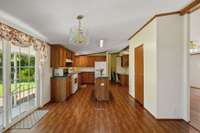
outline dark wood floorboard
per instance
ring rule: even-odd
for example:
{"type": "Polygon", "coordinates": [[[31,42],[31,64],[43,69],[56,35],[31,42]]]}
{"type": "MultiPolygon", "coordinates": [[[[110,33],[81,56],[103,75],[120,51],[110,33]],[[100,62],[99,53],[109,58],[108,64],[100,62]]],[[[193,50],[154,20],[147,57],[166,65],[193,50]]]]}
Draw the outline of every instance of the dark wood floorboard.
{"type": "Polygon", "coordinates": [[[166,120],[160,121],[156,120],[145,110],[131,97],[130,97],[125,89],[117,85],[113,85],[110,89],[112,97],[111,101],[106,103],[100,103],[96,102],[92,95],[93,95],[92,91],[94,86],[90,86],[81,89],[67,101],[62,103],[51,103],[44,107],[44,109],[48,109],[49,113],[30,130],[10,130],[6,133],[199,133],[185,122],[180,120],[166,120]]]}
{"type": "Polygon", "coordinates": [[[196,128],[200,130],[200,89],[195,88],[191,88],[191,120],[190,124],[196,128]]]}

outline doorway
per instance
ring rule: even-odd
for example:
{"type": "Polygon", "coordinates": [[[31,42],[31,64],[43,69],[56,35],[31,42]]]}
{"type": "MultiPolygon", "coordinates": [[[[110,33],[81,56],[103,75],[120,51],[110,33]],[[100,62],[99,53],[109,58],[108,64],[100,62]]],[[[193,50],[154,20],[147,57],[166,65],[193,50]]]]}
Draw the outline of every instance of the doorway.
{"type": "Polygon", "coordinates": [[[138,102],[142,105],[143,105],[144,99],[144,60],[143,45],[140,46],[136,48],[135,49],[135,97],[138,102]]]}

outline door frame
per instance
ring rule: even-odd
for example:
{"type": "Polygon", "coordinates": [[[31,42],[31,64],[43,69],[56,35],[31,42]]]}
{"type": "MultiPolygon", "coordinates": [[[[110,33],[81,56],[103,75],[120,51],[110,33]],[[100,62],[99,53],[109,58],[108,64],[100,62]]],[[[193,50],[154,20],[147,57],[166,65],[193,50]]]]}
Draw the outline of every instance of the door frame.
{"type": "Polygon", "coordinates": [[[143,107],[144,105],[144,44],[142,44],[134,48],[134,74],[135,72],[134,76],[134,80],[135,92],[135,96],[136,102],[137,100],[139,104],[140,103],[143,107]],[[142,103],[139,102],[136,97],[136,69],[135,65],[136,67],[136,62],[135,57],[136,59],[136,54],[135,53],[137,48],[139,48],[142,47],[143,51],[142,55],[143,53],[143,58],[142,56],[143,60],[143,88],[142,86],[143,92],[143,96],[142,103]]]}

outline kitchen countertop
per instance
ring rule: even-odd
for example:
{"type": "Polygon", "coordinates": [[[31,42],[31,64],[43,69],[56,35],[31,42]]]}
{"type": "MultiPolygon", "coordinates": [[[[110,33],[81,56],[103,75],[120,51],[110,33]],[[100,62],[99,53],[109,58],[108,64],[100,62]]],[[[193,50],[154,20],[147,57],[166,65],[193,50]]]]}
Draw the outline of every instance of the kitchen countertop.
{"type": "Polygon", "coordinates": [[[109,76],[99,76],[101,77],[97,77],[96,79],[107,78],[109,78],[109,76]]]}
{"type": "Polygon", "coordinates": [[[61,78],[59,79],[66,78],[67,78],[71,75],[68,75],[64,76],[54,76],[50,78],[52,79],[61,78]]]}
{"type": "Polygon", "coordinates": [[[54,76],[50,78],[67,78],[73,75],[73,74],[77,74],[79,72],[72,72],[74,73],[70,73],[64,76],[54,76]]]}
{"type": "Polygon", "coordinates": [[[94,73],[94,71],[77,71],[70,73],[64,76],[53,76],[50,78],[68,78],[68,77],[73,75],[74,74],[82,73],[86,72],[90,72],[94,73]]]}

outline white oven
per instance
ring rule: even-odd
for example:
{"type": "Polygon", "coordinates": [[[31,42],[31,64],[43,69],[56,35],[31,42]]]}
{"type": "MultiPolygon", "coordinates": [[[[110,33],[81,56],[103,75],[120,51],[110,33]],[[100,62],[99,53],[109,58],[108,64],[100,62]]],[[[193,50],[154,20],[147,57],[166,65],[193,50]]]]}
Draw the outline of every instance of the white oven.
{"type": "Polygon", "coordinates": [[[75,74],[72,74],[71,78],[72,80],[71,79],[72,83],[72,93],[74,94],[78,89],[78,73],[73,73],[75,74]]]}

